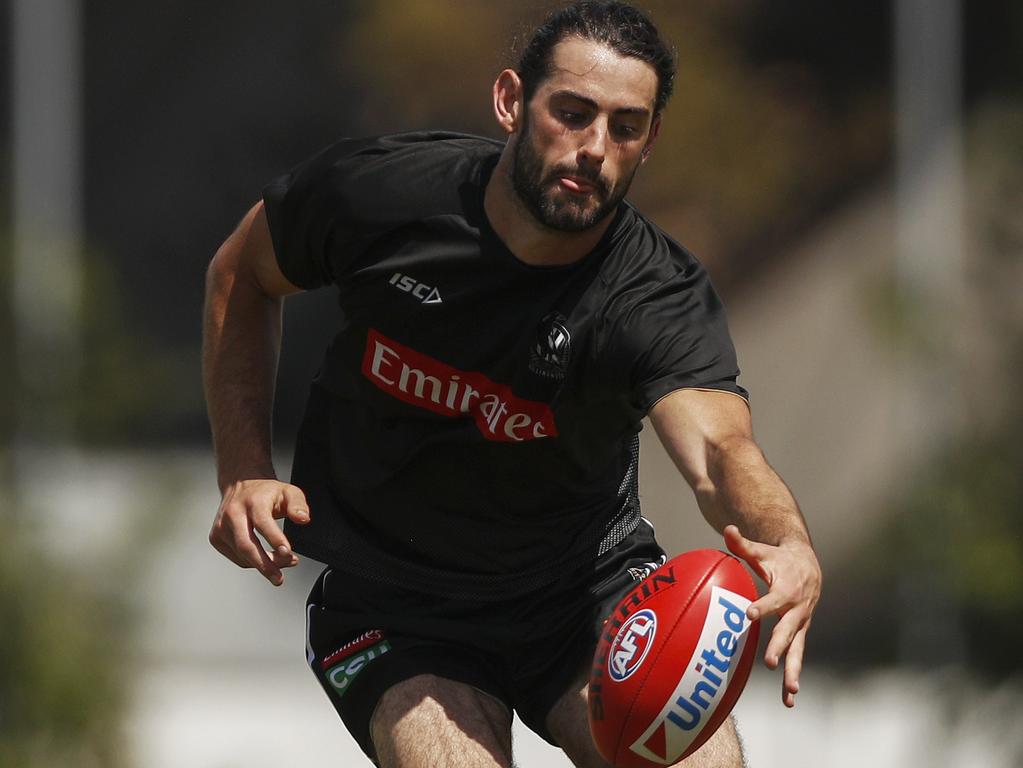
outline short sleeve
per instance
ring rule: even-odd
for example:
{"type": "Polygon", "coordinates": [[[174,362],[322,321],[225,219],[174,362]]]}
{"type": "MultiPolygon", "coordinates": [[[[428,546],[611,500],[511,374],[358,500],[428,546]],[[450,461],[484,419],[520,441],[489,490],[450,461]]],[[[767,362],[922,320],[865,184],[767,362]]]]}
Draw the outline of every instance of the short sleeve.
{"type": "Polygon", "coordinates": [[[342,284],[350,271],[383,235],[426,217],[462,211],[461,184],[480,156],[500,151],[494,141],[453,133],[428,131],[388,136],[341,140],[266,186],[262,195],[277,260],[283,274],[294,284],[307,290],[329,284],[342,284]]]}
{"type": "Polygon", "coordinates": [[[748,392],[738,384],[739,370],[735,350],[728,328],[723,305],[704,270],[695,261],[687,269],[655,287],[633,306],[620,326],[621,340],[618,348],[627,358],[622,362],[628,366],[632,406],[643,415],[661,398],[673,391],[686,388],[712,389],[731,392],[748,400],[748,392]]]}
{"type": "Polygon", "coordinates": [[[285,174],[270,182],[263,190],[263,200],[278,265],[287,279],[301,288],[312,289],[335,282],[344,264],[339,262],[339,255],[354,258],[359,239],[360,219],[352,205],[351,178],[353,168],[373,152],[374,139],[340,140],[285,174]]]}

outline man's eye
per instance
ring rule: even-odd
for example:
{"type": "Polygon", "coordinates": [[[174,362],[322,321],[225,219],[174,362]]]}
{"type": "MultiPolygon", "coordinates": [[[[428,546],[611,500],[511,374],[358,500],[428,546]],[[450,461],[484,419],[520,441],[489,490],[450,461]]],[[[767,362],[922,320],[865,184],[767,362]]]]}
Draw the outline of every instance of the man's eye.
{"type": "Polygon", "coordinates": [[[635,137],[639,135],[639,131],[636,127],[629,125],[620,125],[615,128],[616,133],[621,137],[626,139],[635,137]]]}
{"type": "Polygon", "coordinates": [[[577,123],[582,121],[583,117],[581,113],[562,110],[560,112],[560,116],[563,121],[567,123],[577,123]]]}

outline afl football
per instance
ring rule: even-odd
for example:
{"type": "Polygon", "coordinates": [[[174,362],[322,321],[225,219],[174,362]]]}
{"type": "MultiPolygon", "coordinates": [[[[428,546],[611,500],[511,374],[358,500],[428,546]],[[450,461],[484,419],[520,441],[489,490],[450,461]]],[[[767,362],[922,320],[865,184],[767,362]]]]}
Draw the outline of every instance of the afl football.
{"type": "Polygon", "coordinates": [[[600,755],[619,768],[642,768],[670,765],[696,751],[725,720],[747,681],[757,649],[759,622],[750,621],[745,611],[758,596],[753,580],[740,560],[722,551],[706,549],[683,553],[656,569],[623,598],[608,617],[595,654],[588,695],[590,729],[600,755]]]}

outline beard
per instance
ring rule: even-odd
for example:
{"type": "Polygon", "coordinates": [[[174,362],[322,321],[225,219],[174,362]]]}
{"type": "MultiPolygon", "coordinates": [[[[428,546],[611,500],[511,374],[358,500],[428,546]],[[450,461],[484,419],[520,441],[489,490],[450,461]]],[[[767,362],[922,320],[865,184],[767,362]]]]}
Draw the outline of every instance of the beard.
{"type": "Polygon", "coordinates": [[[531,142],[528,117],[516,144],[513,156],[512,182],[519,199],[536,220],[550,229],[565,232],[578,232],[592,228],[615,210],[624,197],[638,168],[638,164],[619,184],[612,186],[596,170],[583,166],[556,165],[545,174],[543,159],[531,142]],[[576,195],[562,188],[559,179],[564,176],[578,177],[593,185],[593,190],[588,195],[576,195]]]}

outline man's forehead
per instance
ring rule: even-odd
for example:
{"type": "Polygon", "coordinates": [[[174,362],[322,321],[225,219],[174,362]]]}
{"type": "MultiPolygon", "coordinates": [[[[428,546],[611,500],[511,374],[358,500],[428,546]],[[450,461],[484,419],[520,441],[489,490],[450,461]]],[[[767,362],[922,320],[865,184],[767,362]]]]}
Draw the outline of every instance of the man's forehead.
{"type": "Polygon", "coordinates": [[[650,64],[635,57],[623,56],[605,44],[573,36],[559,42],[552,51],[550,75],[541,87],[551,91],[569,90],[616,109],[622,107],[645,107],[652,110],[657,90],[657,74],[650,64]]]}

